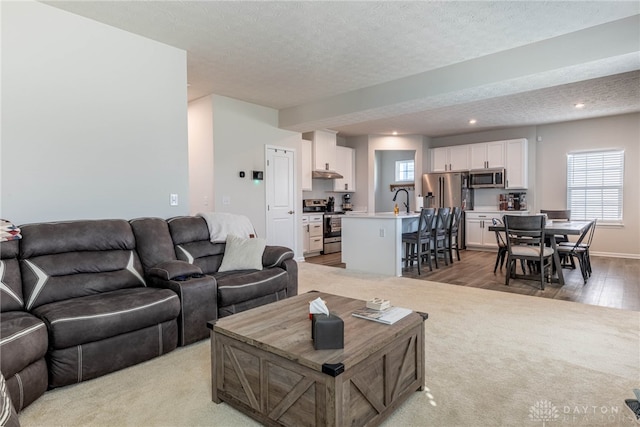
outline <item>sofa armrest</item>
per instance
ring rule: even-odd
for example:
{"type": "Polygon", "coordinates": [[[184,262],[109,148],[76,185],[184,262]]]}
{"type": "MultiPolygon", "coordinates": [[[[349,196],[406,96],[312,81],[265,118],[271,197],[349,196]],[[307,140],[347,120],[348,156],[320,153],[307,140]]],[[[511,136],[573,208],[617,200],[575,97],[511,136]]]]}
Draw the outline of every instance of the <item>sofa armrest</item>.
{"type": "Polygon", "coordinates": [[[148,286],[169,289],[177,293],[180,299],[181,309],[178,319],[179,345],[184,346],[209,337],[207,322],[218,320],[217,282],[213,276],[195,273],[191,276],[175,276],[180,280],[165,279],[155,276],[148,276],[148,286]]]}
{"type": "Polygon", "coordinates": [[[171,280],[180,279],[184,280],[193,275],[202,275],[202,271],[200,267],[181,260],[172,260],[168,261],[162,262],[149,269],[148,274],[149,276],[165,280],[171,280]]]}
{"type": "Polygon", "coordinates": [[[277,266],[285,269],[284,262],[290,259],[294,259],[294,252],[290,249],[286,247],[280,246],[266,246],[263,254],[262,263],[264,268],[272,268],[277,266]]]}

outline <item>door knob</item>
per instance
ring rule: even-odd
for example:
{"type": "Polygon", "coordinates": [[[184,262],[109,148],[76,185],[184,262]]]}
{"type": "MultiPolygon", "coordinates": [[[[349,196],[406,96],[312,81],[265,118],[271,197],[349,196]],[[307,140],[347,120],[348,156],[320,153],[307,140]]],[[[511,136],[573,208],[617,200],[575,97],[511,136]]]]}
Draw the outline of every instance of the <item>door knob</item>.
{"type": "Polygon", "coordinates": [[[289,213],[287,214],[291,214],[290,215],[295,213],[296,212],[292,210],[287,212],[289,213]]]}

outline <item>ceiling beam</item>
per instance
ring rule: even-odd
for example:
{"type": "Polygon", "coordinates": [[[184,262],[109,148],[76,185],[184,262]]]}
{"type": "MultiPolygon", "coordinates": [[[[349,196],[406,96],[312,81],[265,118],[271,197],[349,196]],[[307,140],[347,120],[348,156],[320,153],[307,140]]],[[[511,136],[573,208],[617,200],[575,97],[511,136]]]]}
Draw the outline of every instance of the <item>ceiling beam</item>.
{"type": "Polygon", "coordinates": [[[405,115],[438,107],[443,107],[491,98],[498,94],[502,96],[575,82],[640,69],[640,14],[545,40],[384,83],[345,93],[317,101],[279,110],[279,126],[285,129],[304,132],[390,117],[393,110],[397,116],[398,107],[405,115]],[[578,66],[590,65],[578,71],[578,66]]]}

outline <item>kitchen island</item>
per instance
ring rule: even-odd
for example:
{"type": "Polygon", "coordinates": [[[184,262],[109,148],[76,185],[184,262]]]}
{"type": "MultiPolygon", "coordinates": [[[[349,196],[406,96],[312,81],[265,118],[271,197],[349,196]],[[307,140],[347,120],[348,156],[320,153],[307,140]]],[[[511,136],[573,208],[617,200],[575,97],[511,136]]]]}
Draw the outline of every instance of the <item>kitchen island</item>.
{"type": "Polygon", "coordinates": [[[370,213],[350,214],[342,216],[342,260],[346,265],[346,269],[368,272],[392,276],[402,276],[402,258],[403,252],[402,233],[417,231],[420,213],[401,213],[396,215],[392,212],[382,212],[380,213],[370,213]]]}

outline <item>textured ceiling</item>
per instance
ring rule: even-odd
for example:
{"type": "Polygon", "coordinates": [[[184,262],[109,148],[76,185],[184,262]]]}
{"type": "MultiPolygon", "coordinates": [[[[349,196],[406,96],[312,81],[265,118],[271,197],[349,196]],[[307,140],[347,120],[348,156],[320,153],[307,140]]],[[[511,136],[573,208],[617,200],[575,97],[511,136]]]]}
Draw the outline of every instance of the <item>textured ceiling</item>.
{"type": "Polygon", "coordinates": [[[542,2],[538,1],[494,2],[419,2],[222,1],[45,1],[52,6],[186,50],[190,100],[214,93],[286,111],[289,117],[301,117],[282,127],[302,132],[328,126],[344,135],[387,134],[396,129],[401,134],[447,135],[494,128],[530,125],[640,111],[640,38],[633,40],[633,51],[617,52],[613,42],[608,55],[608,46],[598,48],[599,57],[589,58],[586,52],[577,52],[567,63],[513,76],[507,74],[495,81],[452,85],[451,89],[384,103],[384,90],[411,91],[411,78],[416,75],[416,94],[425,88],[418,86],[440,70],[471,74],[463,64],[495,57],[496,76],[509,67],[522,67],[523,59],[532,60],[531,50],[546,42],[552,50],[552,44],[573,43],[574,38],[592,36],[589,29],[633,16],[640,26],[640,2],[542,2]],[[333,108],[335,100],[351,106],[347,109],[333,108]],[[580,100],[588,106],[578,111],[571,107],[580,100]],[[471,129],[467,122],[473,117],[479,122],[471,129]]]}

